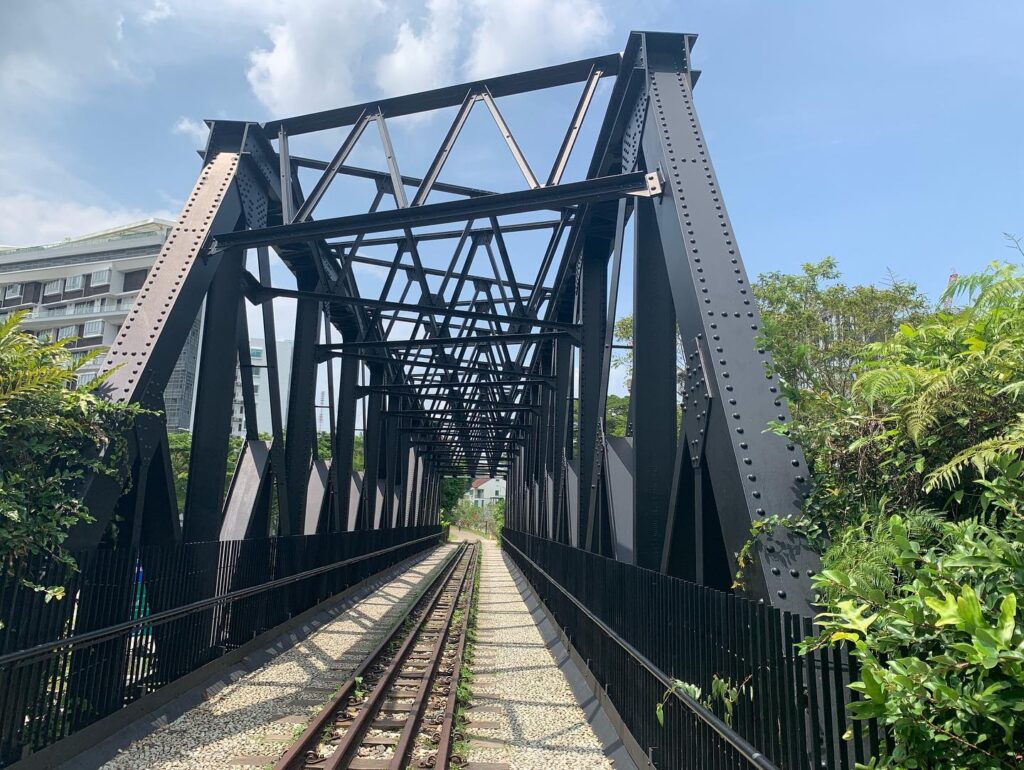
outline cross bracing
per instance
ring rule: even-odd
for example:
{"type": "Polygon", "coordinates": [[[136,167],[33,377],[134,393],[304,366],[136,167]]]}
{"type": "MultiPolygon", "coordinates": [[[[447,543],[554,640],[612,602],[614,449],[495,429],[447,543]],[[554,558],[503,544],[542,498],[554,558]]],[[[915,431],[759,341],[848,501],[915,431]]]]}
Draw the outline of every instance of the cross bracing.
{"type": "MultiPolygon", "coordinates": [[[[690,66],[694,35],[635,32],[623,52],[263,123],[214,120],[196,186],[106,360],[108,396],[147,409],[131,433],[129,484],[98,476],[87,481],[86,500],[97,522],[73,531],[72,546],[113,538],[135,544],[419,526],[437,522],[442,477],[503,475],[508,480],[507,527],[708,585],[729,588],[754,520],[797,513],[808,490],[801,449],[764,426],[790,417],[756,341],[761,323],[691,95],[699,73],[690,66]],[[200,315],[204,331],[186,499],[176,499],[160,395],[189,330],[200,315]],[[628,435],[609,436],[604,425],[615,348],[612,331],[632,270],[634,330],[628,435]],[[274,344],[266,346],[271,423],[257,423],[249,333],[267,339],[294,338],[289,383],[281,383],[274,344]],[[236,370],[241,382],[246,438],[234,468],[228,468],[228,443],[236,370]],[[330,452],[322,453],[317,440],[317,390],[330,396],[322,408],[330,452]],[[547,155],[522,138],[525,122],[549,141],[547,155]],[[406,150],[410,142],[432,149],[415,169],[406,150]],[[292,302],[295,316],[284,329],[276,309],[292,302]],[[467,135],[480,162],[466,175],[467,135]],[[364,468],[356,470],[356,433],[361,430],[364,468]],[[679,346],[686,370],[676,371],[679,346]]],[[[766,539],[744,582],[746,591],[779,607],[807,612],[816,556],[782,527],[766,539]]]]}

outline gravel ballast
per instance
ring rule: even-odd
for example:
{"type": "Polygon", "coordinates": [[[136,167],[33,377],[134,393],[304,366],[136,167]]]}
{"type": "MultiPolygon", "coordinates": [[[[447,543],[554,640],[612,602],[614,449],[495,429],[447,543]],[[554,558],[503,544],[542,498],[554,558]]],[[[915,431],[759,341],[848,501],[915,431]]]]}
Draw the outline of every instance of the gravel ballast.
{"type": "Polygon", "coordinates": [[[238,679],[177,719],[134,743],[101,767],[107,770],[201,770],[234,766],[267,766],[277,759],[353,669],[396,622],[454,546],[442,546],[421,561],[259,669],[238,679]]]}
{"type": "Polygon", "coordinates": [[[471,669],[473,673],[473,698],[467,714],[468,759],[472,763],[507,763],[511,770],[592,770],[609,769],[613,766],[546,644],[497,544],[490,540],[482,540],[482,556],[477,621],[477,642],[471,669]]]}

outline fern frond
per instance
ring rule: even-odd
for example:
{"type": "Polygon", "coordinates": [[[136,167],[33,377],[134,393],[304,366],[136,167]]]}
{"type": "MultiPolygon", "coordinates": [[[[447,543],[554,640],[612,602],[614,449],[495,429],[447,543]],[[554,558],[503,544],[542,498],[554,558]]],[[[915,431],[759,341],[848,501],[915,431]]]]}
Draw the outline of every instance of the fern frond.
{"type": "Polygon", "coordinates": [[[964,470],[968,467],[973,467],[979,476],[983,477],[1001,460],[1012,456],[1018,457],[1024,454],[1024,414],[1017,414],[1018,423],[1003,433],[974,445],[960,452],[943,465],[933,471],[925,480],[924,489],[926,493],[941,488],[951,489],[960,482],[964,470]]]}

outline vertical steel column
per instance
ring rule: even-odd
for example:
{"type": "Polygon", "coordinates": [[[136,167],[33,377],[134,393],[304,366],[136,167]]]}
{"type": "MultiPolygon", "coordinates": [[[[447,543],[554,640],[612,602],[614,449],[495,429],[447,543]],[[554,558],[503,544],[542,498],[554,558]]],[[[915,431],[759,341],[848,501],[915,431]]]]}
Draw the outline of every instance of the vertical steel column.
{"type": "Polygon", "coordinates": [[[554,478],[553,489],[553,497],[555,528],[554,539],[563,543],[569,543],[570,529],[568,521],[569,509],[565,501],[565,487],[567,479],[566,464],[571,456],[571,431],[569,427],[572,414],[572,384],[571,377],[572,343],[568,338],[560,338],[554,341],[554,364],[555,386],[553,394],[554,402],[553,469],[554,478]]]}
{"type": "Polygon", "coordinates": [[[645,568],[659,570],[672,481],[672,459],[675,455],[676,411],[676,334],[675,313],[654,212],[655,202],[650,199],[638,199],[636,208],[634,264],[633,343],[633,368],[631,390],[634,444],[634,525],[636,564],[645,568]]]}
{"type": "Polygon", "coordinates": [[[396,527],[395,518],[397,514],[395,493],[397,480],[400,473],[400,447],[398,427],[398,420],[390,419],[384,422],[384,466],[385,470],[384,485],[384,498],[382,508],[380,527],[386,529],[396,527]]]}
{"type": "Polygon", "coordinates": [[[355,441],[356,411],[357,403],[356,390],[360,365],[360,360],[352,356],[342,356],[337,399],[337,422],[334,428],[332,470],[334,489],[332,514],[333,520],[332,531],[345,531],[348,527],[348,516],[352,486],[353,457],[355,441]]]}
{"type": "Polygon", "coordinates": [[[194,424],[201,427],[193,433],[184,517],[183,535],[186,542],[218,540],[219,536],[227,466],[228,450],[237,356],[237,330],[243,251],[233,250],[224,256],[207,294],[199,367],[199,378],[194,409],[194,424]]]}
{"type": "Polygon", "coordinates": [[[600,235],[588,235],[582,249],[579,297],[581,320],[579,434],[580,463],[579,470],[579,516],[580,548],[603,554],[602,542],[608,532],[600,519],[603,506],[599,505],[600,496],[599,477],[595,472],[595,466],[603,448],[602,415],[598,409],[603,397],[600,391],[601,373],[605,342],[607,303],[607,269],[609,253],[608,240],[600,235]]]}
{"type": "MultiPolygon", "coordinates": [[[[321,316],[319,300],[302,297],[297,300],[285,449],[285,467],[288,498],[289,518],[281,520],[283,535],[303,534],[307,490],[315,435],[315,394],[317,369],[316,352],[321,316]]],[[[299,290],[314,291],[317,287],[317,278],[312,272],[300,272],[296,278],[299,290]]]]}
{"type": "MultiPolygon", "coordinates": [[[[266,378],[268,384],[272,442],[270,449],[271,470],[273,474],[277,496],[279,523],[279,530],[282,522],[290,521],[285,465],[284,436],[280,382],[280,369],[278,363],[276,324],[273,304],[273,300],[266,300],[261,306],[264,333],[267,347],[265,352],[267,361],[266,378]]],[[[257,252],[257,263],[260,282],[264,285],[271,285],[269,254],[267,247],[258,247],[257,252]]]]}
{"type": "Polygon", "coordinates": [[[382,414],[383,402],[383,395],[380,388],[385,382],[384,368],[376,364],[369,364],[368,368],[370,372],[370,390],[367,396],[366,422],[364,426],[364,472],[359,516],[357,520],[357,529],[374,529],[377,525],[375,518],[380,458],[384,418],[382,414]]]}

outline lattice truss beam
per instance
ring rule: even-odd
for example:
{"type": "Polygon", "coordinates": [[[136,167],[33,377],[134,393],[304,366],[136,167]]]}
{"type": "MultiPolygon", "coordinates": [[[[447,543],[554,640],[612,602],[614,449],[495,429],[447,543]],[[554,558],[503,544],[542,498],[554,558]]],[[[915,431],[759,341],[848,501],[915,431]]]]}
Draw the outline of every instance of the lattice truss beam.
{"type": "MultiPolygon", "coordinates": [[[[726,587],[753,520],[771,513],[794,514],[807,490],[800,448],[763,432],[768,421],[789,419],[756,340],[759,320],[692,102],[691,35],[632,33],[625,52],[267,123],[214,121],[199,180],[108,356],[109,396],[146,407],[131,439],[132,478],[125,488],[106,476],[89,479],[86,498],[98,522],[73,533],[77,544],[111,536],[111,521],[124,541],[223,539],[416,525],[437,521],[442,477],[502,474],[508,481],[507,525],[637,564],[726,587]],[[175,361],[197,318],[203,324],[189,481],[184,500],[176,499],[161,396],[175,361]],[[632,261],[635,331],[629,432],[625,439],[604,434],[619,284],[632,261]],[[487,130],[493,142],[489,153],[477,154],[481,187],[445,181],[471,133],[487,130]],[[508,108],[558,145],[541,177],[505,116],[508,108]],[[254,318],[265,339],[270,424],[259,424],[249,334],[254,318]],[[436,149],[420,175],[408,176],[396,135],[436,149]],[[234,469],[228,468],[228,442],[238,387],[246,437],[234,469]],[[325,379],[331,397],[326,407],[329,457],[318,450],[316,390],[325,379]],[[283,382],[274,339],[294,338],[289,379],[283,382]],[[286,301],[295,307],[294,327],[280,331],[274,308],[286,301]],[[586,143],[592,160],[576,179],[569,173],[586,143]],[[360,431],[366,467],[357,472],[352,463],[360,431]],[[518,181],[496,170],[504,162],[518,181]],[[677,345],[686,371],[677,373],[677,345]]],[[[778,605],[805,610],[815,557],[784,529],[764,545],[748,589],[778,605]]]]}

